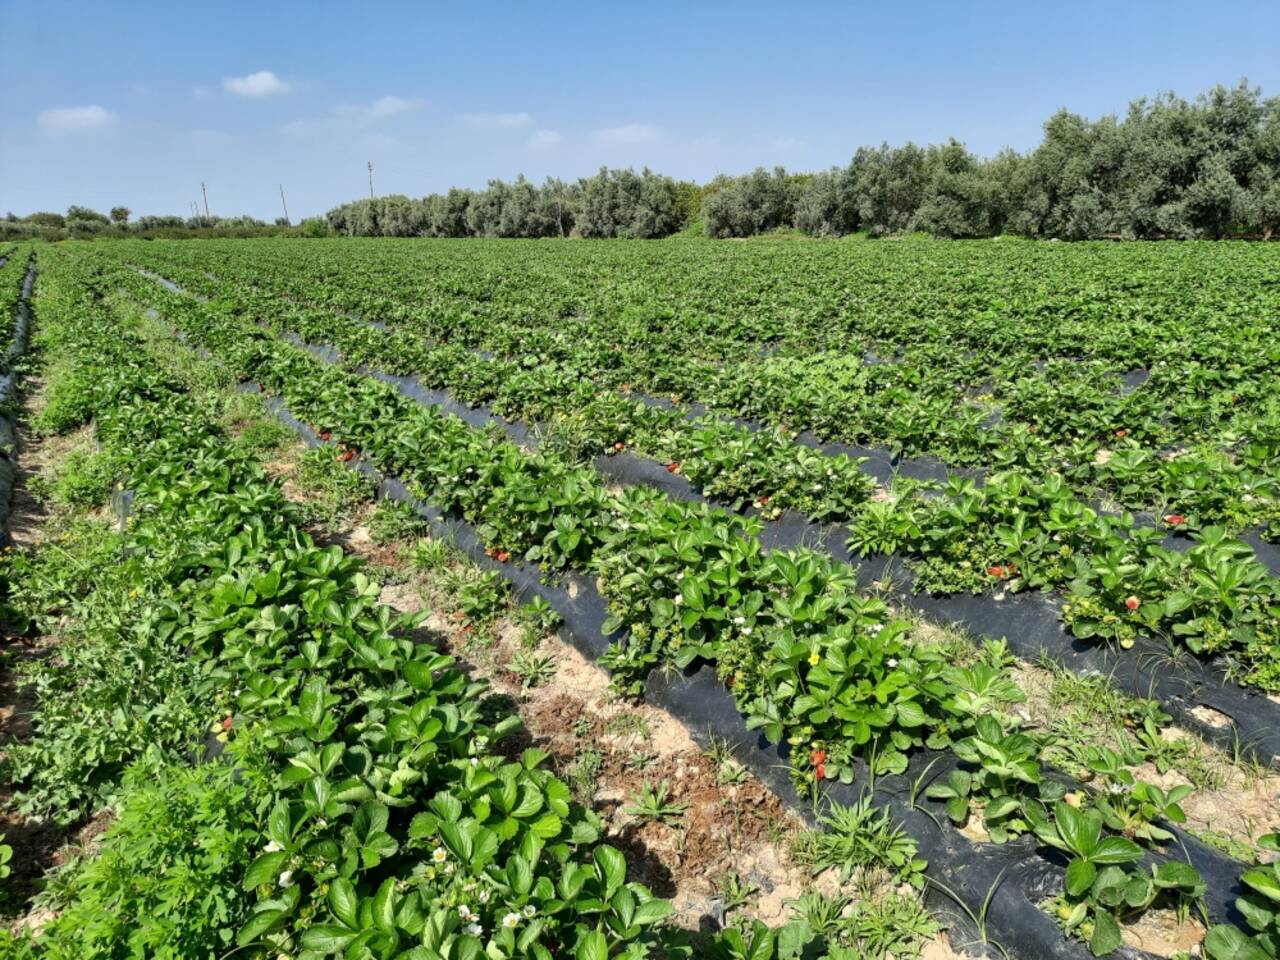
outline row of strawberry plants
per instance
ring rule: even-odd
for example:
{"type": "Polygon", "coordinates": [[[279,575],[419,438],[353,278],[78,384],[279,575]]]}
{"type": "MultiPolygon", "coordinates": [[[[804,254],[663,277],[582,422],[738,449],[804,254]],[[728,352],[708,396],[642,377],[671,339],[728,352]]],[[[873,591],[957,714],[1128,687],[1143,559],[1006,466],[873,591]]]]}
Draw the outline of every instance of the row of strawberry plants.
{"type": "Polygon", "coordinates": [[[1257,558],[1252,547],[1216,526],[1195,527],[1185,515],[1168,514],[1162,527],[1136,527],[1131,515],[1110,516],[1078,501],[1056,477],[1037,482],[1015,473],[995,476],[980,488],[968,481],[951,481],[941,498],[907,494],[868,504],[851,527],[850,548],[867,554],[900,552],[917,557],[915,589],[941,593],[989,591],[993,581],[1004,591],[1064,588],[1062,620],[1076,638],[1130,648],[1140,639],[1154,636],[1201,656],[1214,656],[1233,680],[1270,691],[1280,690],[1280,579],[1257,558]],[[1188,534],[1189,549],[1177,550],[1164,542],[1170,528],[1188,534]]]}
{"type": "MultiPolygon", "coordinates": [[[[540,370],[504,371],[502,361],[481,359],[464,350],[427,348],[417,340],[328,313],[303,310],[237,293],[223,297],[240,313],[313,342],[336,344],[347,363],[416,372],[430,386],[447,387],[470,402],[494,401],[497,413],[552,423],[553,445],[571,454],[634,445],[638,452],[669,460],[708,495],[737,508],[750,498],[774,517],[793,504],[814,521],[853,519],[850,547],[865,555],[901,553],[918,558],[916,588],[936,592],[1068,588],[1063,620],[1076,637],[1130,647],[1139,636],[1163,636],[1201,655],[1222,655],[1229,673],[1246,684],[1280,690],[1280,581],[1252,557],[1252,549],[1211,526],[1200,530],[1196,517],[1166,514],[1164,528],[1190,532],[1197,545],[1185,553],[1163,546],[1161,530],[1136,528],[1130,516],[1110,517],[1079,501],[1056,474],[1038,483],[1018,471],[996,474],[982,488],[968,481],[953,481],[940,497],[910,491],[875,502],[858,499],[850,490],[859,474],[848,458],[828,458],[772,434],[756,434],[723,425],[718,430],[669,410],[633,406],[620,397],[583,388],[568,392],[569,406],[559,403],[566,386],[555,379],[548,388],[540,370]]],[[[133,289],[145,289],[150,282],[129,278],[133,289]]]]}
{"type": "MultiPolygon", "coordinates": [[[[300,336],[308,343],[334,346],[349,369],[368,367],[395,374],[414,375],[425,387],[445,390],[467,405],[488,407],[501,416],[547,426],[546,443],[572,460],[629,449],[662,462],[714,497],[739,508],[752,504],[767,505],[774,516],[793,508],[816,520],[848,520],[869,497],[875,485],[850,456],[826,456],[772,432],[755,432],[712,417],[689,419],[681,411],[651,407],[573,378],[567,371],[478,356],[462,348],[431,346],[412,334],[372,327],[329,312],[298,308],[274,298],[222,286],[217,299],[267,327],[300,336]]],[[[134,291],[150,284],[131,276],[127,282],[134,291]]]]}
{"type": "MultiPolygon", "coordinates": [[[[61,254],[52,254],[39,286],[42,344],[67,372],[53,399],[62,428],[91,420],[105,453],[127,467],[133,512],[116,560],[61,599],[73,615],[97,615],[79,628],[164,673],[178,658],[189,665],[182,693],[213,717],[225,754],[189,773],[182,754],[199,741],[202,727],[162,731],[134,725],[132,750],[107,761],[91,749],[80,765],[88,777],[115,778],[126,817],[103,841],[110,870],[84,865],[63,886],[62,915],[32,940],[7,942],[16,955],[78,958],[161,952],[171,955],[431,957],[641,958],[657,947],[669,956],[686,951],[660,924],[671,908],[627,877],[623,854],[598,842],[599,820],[571,802],[568,787],[540,767],[545,757],[534,749],[510,760],[493,749],[519,720],[499,715],[450,659],[404,636],[408,622],[377,603],[378,589],[338,547],[319,548],[297,527],[291,508],[257,463],[207,424],[212,410],[146,362],[145,349],[102,303],[100,280],[61,254]],[[201,798],[177,850],[155,842],[144,862],[119,860],[121,847],[140,853],[139,798],[156,801],[155,779],[164,787],[180,781],[201,798]],[[118,781],[121,765],[143,759],[143,774],[118,781]],[[191,882],[219,884],[192,902],[191,882]]],[[[99,699],[110,679],[81,668],[49,664],[33,739],[14,758],[20,786],[48,775],[30,763],[71,722],[87,732],[107,718],[160,705],[137,702],[156,690],[143,687],[113,711],[99,699]]],[[[54,558],[19,553],[5,561],[10,603],[40,609],[38,565],[54,558]]]]}
{"type": "Polygon", "coordinates": [[[20,251],[13,251],[0,266],[0,375],[8,372],[7,366],[10,360],[9,351],[18,305],[21,297],[23,284],[29,269],[28,258],[22,255],[20,251]]]}
{"type": "MultiPolygon", "coordinates": [[[[1174,511],[1203,513],[1209,521],[1241,526],[1274,519],[1277,469],[1276,427],[1280,414],[1266,385],[1276,365],[1266,326],[1246,328],[1260,343],[1241,352],[1239,329],[1199,328],[1197,344],[1215,343],[1202,358],[1183,341],[1154,363],[1152,375],[1137,391],[1125,392],[1104,363],[1058,360],[1029,375],[1024,362],[1020,375],[992,381],[977,351],[970,372],[948,380],[967,361],[949,345],[931,344],[892,363],[866,365],[860,350],[743,358],[722,364],[694,359],[677,339],[653,343],[653,331],[640,322],[632,335],[615,321],[596,333],[557,330],[555,316],[531,329],[525,317],[501,320],[482,326],[486,342],[497,351],[566,365],[570,379],[586,378],[612,385],[638,385],[706,400],[728,411],[845,441],[887,443],[912,451],[931,451],[960,462],[1059,471],[1081,491],[1102,491],[1134,507],[1170,505],[1174,511]],[[1003,406],[1004,420],[994,431],[987,427],[988,402],[970,404],[968,396],[982,381],[1003,406]],[[1229,361],[1217,370],[1207,362],[1217,356],[1229,361]],[[1176,448],[1176,457],[1160,456],[1162,450],[1176,448]],[[1200,502],[1205,492],[1214,491],[1213,501],[1200,502]]],[[[245,262],[243,256],[222,254],[220,274],[313,302],[324,295],[307,287],[315,275],[303,269],[295,279],[245,262]]],[[[174,266],[184,265],[208,283],[200,263],[205,251],[147,251],[174,266]]],[[[325,290],[342,294],[346,284],[358,282],[359,263],[335,275],[331,270],[320,276],[325,290]]],[[[407,304],[388,305],[384,297],[378,317],[404,324],[407,304]]],[[[306,266],[306,260],[294,257],[290,267],[306,266]]],[[[277,244],[266,259],[282,256],[277,244]]],[[[449,337],[447,325],[433,334],[449,337]]],[[[393,284],[384,296],[399,296],[393,284]]]]}
{"type": "Polygon", "coordinates": [[[1169,838],[1157,825],[1162,818],[1180,818],[1177,800],[1146,786],[1103,807],[1078,815],[1060,780],[1041,776],[1038,743],[1022,734],[1008,706],[1022,696],[1003,662],[965,670],[948,667],[937,650],[912,642],[908,625],[889,616],[884,604],[858,596],[849,569],[811,552],[761,552],[757,522],[686,504],[671,503],[643,490],[608,494],[589,472],[565,467],[547,453],[530,454],[404,399],[387,387],[333,369],[208,305],[174,297],[164,314],[241,374],[281,393],[294,414],[317,426],[323,436],[402,476],[419,495],[452,509],[477,526],[498,554],[522,555],[551,567],[571,566],[597,571],[615,618],[609,627],[628,628],[629,636],[605,657],[624,683],[639,683],[650,667],[663,662],[687,663],[698,657],[714,662],[753,724],[775,740],[790,740],[799,776],[851,780],[860,761],[883,773],[903,770],[908,753],[924,746],[951,747],[977,768],[956,820],[982,815],[993,837],[1003,840],[1029,832],[1106,871],[1075,867],[1065,898],[1064,923],[1087,934],[1098,953],[1113,949],[1117,918],[1157,902],[1192,903],[1203,890],[1193,869],[1178,861],[1141,869],[1142,847],[1113,836],[1094,860],[1103,823],[1145,826],[1135,834],[1153,842],[1169,838]],[[1127,903],[1112,894],[1126,888],[1132,893],[1127,903]]]}

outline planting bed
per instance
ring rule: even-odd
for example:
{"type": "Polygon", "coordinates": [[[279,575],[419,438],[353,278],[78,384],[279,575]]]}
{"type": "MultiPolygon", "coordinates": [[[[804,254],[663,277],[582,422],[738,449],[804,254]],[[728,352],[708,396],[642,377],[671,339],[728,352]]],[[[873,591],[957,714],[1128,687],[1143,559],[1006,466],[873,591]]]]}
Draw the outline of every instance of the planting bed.
{"type": "MultiPolygon", "coordinates": [[[[36,315],[66,367],[51,387],[66,427],[92,420],[101,446],[96,475],[123,481],[119,574],[54,584],[60,613],[88,637],[117,637],[134,616],[163,648],[154,677],[191,675],[163,687],[155,734],[131,738],[113,721],[108,756],[55,749],[81,728],[58,664],[35,670],[47,717],[9,760],[24,811],[73,822],[105,804],[120,816],[93,865],[143,842],[129,829],[159,792],[234,769],[236,847],[215,889],[227,948],[309,956],[607,957],[682,954],[681,928],[713,918],[691,949],[720,958],[887,955],[946,949],[913,905],[921,895],[961,948],[1020,956],[1268,956],[1276,941],[1272,822],[1218,831],[1191,793],[1250,776],[1263,796],[1276,789],[1280,600],[1274,566],[1280,411],[1266,384],[1280,362],[1275,262],[1251,246],[826,245],[318,244],[265,242],[71,244],[41,252],[36,315]],[[608,669],[615,694],[656,704],[747,779],[753,803],[782,801],[811,824],[800,860],[839,872],[835,887],[804,892],[785,916],[739,889],[737,919],[688,907],[704,894],[650,889],[663,873],[597,821],[532,754],[486,748],[519,720],[496,718],[478,688],[378,603],[387,593],[309,536],[239,438],[269,434],[265,421],[203,430],[201,417],[259,399],[315,448],[301,463],[332,467],[328,490],[375,485],[383,513],[412,521],[562,624],[561,636],[608,669]],[[1023,707],[1041,654],[1071,675],[1105,674],[1121,720],[1104,737],[1035,718],[1023,707]],[[191,768],[190,720],[214,712],[223,755],[191,768]],[[207,358],[194,370],[152,368],[165,343],[207,358]],[[1178,726],[1238,752],[1207,763],[1178,726]],[[938,636],[916,617],[962,625],[984,642],[938,636]],[[840,887],[853,873],[879,872],[888,890],[840,887]],[[877,932],[894,910],[910,936],[890,943],[877,932]]],[[[116,881],[88,865],[45,901],[59,916],[21,950],[58,956],[127,935],[129,920],[82,930],[82,918],[116,881]]],[[[44,553],[9,561],[10,608],[37,629],[60,621],[33,607],[44,553]]],[[[629,816],[678,823],[695,784],[635,795],[629,816]]],[[[495,681],[543,682],[551,661],[517,650],[495,681]]],[[[149,936],[195,936],[195,916],[179,909],[143,926],[149,936]]],[[[456,607],[469,629],[486,621],[470,587],[456,607]]],[[[678,863],[703,855],[661,845],[658,826],[639,831],[678,863]]],[[[556,738],[545,709],[532,727],[556,738]]]]}
{"type": "MultiPolygon", "coordinates": [[[[1213,741],[1273,762],[1280,751],[1280,698],[1240,687],[1230,676],[1239,672],[1233,651],[1196,658],[1185,653],[1217,648],[1195,634],[1250,636],[1249,653],[1263,673],[1270,670],[1279,548],[1252,535],[1246,543],[1218,537],[1207,546],[1182,532],[1185,516],[1167,513],[1169,531],[1157,538],[1148,519],[1110,516],[1064,498],[1056,477],[1041,485],[1017,475],[992,484],[991,504],[975,506],[976,489],[953,480],[945,507],[932,502],[922,524],[951,524],[958,532],[985,522],[1005,541],[1022,541],[982,575],[999,586],[995,595],[940,594],[932,588],[932,559],[916,566],[908,546],[886,544],[884,501],[871,503],[872,484],[856,467],[882,483],[890,475],[947,480],[950,472],[937,461],[892,458],[884,451],[833,443],[819,445],[829,456],[806,455],[805,445],[760,435],[755,423],[719,421],[693,409],[658,403],[663,416],[646,424],[638,414],[607,428],[660,459],[596,457],[597,467],[624,481],[646,483],[684,499],[710,498],[772,519],[765,536],[770,544],[819,546],[841,561],[857,558],[863,585],[891,581],[895,593],[916,609],[981,634],[1007,638],[1021,656],[1047,654],[1077,670],[1111,675],[1122,688],[1159,698],[1180,721],[1213,741]],[[1136,548],[1127,528],[1151,557],[1132,582],[1109,585],[1128,620],[1097,611],[1090,576],[1113,579],[1118,552],[1136,548]],[[1051,554],[1026,561],[1027,543],[1051,535],[1023,533],[1040,511],[1050,519],[1049,529],[1071,532],[1067,555],[1090,551],[1071,564],[1051,554]],[[1162,581],[1158,594],[1180,577],[1193,577],[1200,589],[1175,591],[1153,601],[1142,582],[1162,581]],[[1073,573],[1071,597],[1031,595],[1027,585],[1061,583],[1073,573]],[[1171,646],[1145,631],[1194,638],[1171,646]],[[1116,630],[1120,643],[1097,644],[1095,634],[1116,630]],[[1148,611],[1126,609],[1140,591],[1148,611]],[[820,526],[823,519],[850,520],[850,525],[820,526]],[[1096,565],[1082,573],[1084,559],[1096,565]]],[[[455,394],[467,383],[445,374],[405,375],[384,368],[419,369],[441,363],[419,344],[346,317],[315,317],[287,305],[261,318],[330,363],[345,357],[350,365],[391,383],[410,397],[439,405],[474,425],[497,423],[518,443],[530,442],[532,430],[468,396],[465,404],[455,394]]],[[[549,400],[512,409],[512,401],[501,401],[501,413],[547,415],[549,400]]],[[[585,456],[601,442],[598,431],[589,438],[571,437],[572,452],[585,456]]],[[[617,397],[602,402],[616,417],[620,415],[617,397]]]]}

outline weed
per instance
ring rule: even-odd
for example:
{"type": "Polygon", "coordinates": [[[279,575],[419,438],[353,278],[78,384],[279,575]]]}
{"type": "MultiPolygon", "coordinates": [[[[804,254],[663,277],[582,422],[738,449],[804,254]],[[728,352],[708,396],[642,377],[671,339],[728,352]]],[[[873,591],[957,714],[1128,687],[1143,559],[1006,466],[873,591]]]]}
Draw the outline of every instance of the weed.
{"type": "Polygon", "coordinates": [[[369,533],[373,542],[380,545],[409,542],[423,535],[428,528],[427,523],[406,504],[388,499],[379,499],[368,522],[369,533]]]}
{"type": "Polygon", "coordinates": [[[624,808],[624,812],[643,821],[656,821],[671,826],[675,826],[688,807],[687,803],[670,800],[669,784],[664,780],[659,782],[656,786],[648,783],[644,784],[640,791],[631,793],[631,805],[624,808]]]}
{"type": "Polygon", "coordinates": [[[741,784],[748,780],[749,774],[745,767],[734,757],[727,742],[713,737],[705,753],[716,766],[717,782],[723,785],[741,784]]]}
{"type": "Polygon", "coordinates": [[[556,673],[557,665],[550,656],[521,651],[514,654],[508,664],[508,669],[521,680],[521,688],[525,691],[550,681],[556,673]]]}
{"type": "Polygon", "coordinates": [[[893,824],[889,812],[875,807],[867,795],[848,806],[833,804],[829,812],[819,818],[824,830],[808,831],[799,836],[793,849],[797,861],[809,866],[815,874],[832,867],[839,870],[842,882],[847,882],[857,874],[865,876],[872,870],[881,870],[904,882],[919,887],[924,883],[923,872],[927,862],[917,858],[915,841],[904,831],[893,824]]]}
{"type": "Polygon", "coordinates": [[[597,791],[597,778],[603,766],[604,756],[600,751],[589,748],[581,751],[574,760],[564,771],[565,779],[577,801],[589,806],[597,791]]]}
{"type": "Polygon", "coordinates": [[[721,875],[717,883],[717,890],[725,906],[725,912],[730,913],[746,905],[758,891],[757,886],[734,871],[728,871],[721,875]]]}
{"type": "Polygon", "coordinates": [[[637,739],[648,742],[652,737],[652,730],[646,717],[638,713],[628,712],[618,714],[608,719],[605,726],[605,732],[620,739],[637,739]]]}

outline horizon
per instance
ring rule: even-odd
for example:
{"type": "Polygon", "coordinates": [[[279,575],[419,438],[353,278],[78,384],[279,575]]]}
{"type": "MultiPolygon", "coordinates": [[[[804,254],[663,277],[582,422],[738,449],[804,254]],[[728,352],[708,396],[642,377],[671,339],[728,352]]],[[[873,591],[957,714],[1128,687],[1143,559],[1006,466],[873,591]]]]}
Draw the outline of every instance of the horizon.
{"type": "Polygon", "coordinates": [[[845,164],[860,145],[961,141],[980,156],[1035,147],[1045,120],[1060,107],[1090,118],[1123,113],[1132,100],[1169,91],[1189,100],[1219,83],[1230,87],[1244,78],[1270,96],[1280,91],[1280,5],[1229,3],[1212,32],[1186,30],[1191,4],[1083,5],[1063,24],[1047,11],[1025,11],[1003,2],[963,10],[935,3],[890,12],[819,5],[806,21],[756,3],[738,7],[656,5],[635,16],[573,4],[546,11],[492,4],[464,11],[389,4],[352,17],[334,4],[287,4],[198,10],[141,2],[108,8],[76,2],[36,4],[0,1],[0,209],[21,215],[82,205],[103,211],[121,204],[140,214],[189,216],[206,182],[213,216],[281,217],[280,183],[294,223],[368,194],[366,163],[372,161],[375,193],[417,196],[514,177],[577,179],[601,167],[643,167],[698,183],[764,166],[807,172],[845,164]],[[337,39],[331,21],[344,17],[337,39]]]}

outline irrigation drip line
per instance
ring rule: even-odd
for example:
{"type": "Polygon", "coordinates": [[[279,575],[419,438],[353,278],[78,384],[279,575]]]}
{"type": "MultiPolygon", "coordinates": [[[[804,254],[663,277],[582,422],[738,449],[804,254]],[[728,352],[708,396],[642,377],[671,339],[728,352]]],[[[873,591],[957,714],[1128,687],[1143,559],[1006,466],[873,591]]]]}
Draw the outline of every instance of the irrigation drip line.
{"type": "MultiPolygon", "coordinates": [[[[867,795],[916,841],[919,855],[928,860],[927,905],[959,934],[952,939],[974,945],[998,944],[1010,956],[1033,960],[1083,960],[1091,955],[1082,942],[1066,938],[1059,924],[1038,905],[1061,891],[1066,858],[1040,848],[1030,835],[1006,844],[977,844],[959,831],[946,816],[942,803],[923,797],[924,789],[961,763],[949,752],[922,750],[913,755],[904,774],[872,778],[862,762],[852,783],[826,782],[820,787],[825,800],[849,806],[867,795]]],[[[434,537],[449,541],[474,564],[502,575],[522,603],[540,596],[563,617],[562,636],[595,663],[612,642],[624,638],[624,632],[603,633],[608,607],[592,580],[572,570],[549,582],[540,568],[520,561],[501,563],[488,556],[474,526],[419,499],[400,481],[358,456],[348,465],[376,481],[377,496],[406,504],[427,523],[434,537]]],[[[814,802],[799,793],[790,776],[787,745],[774,745],[750,729],[712,667],[702,662],[680,672],[659,666],[645,678],[645,700],[681,719],[699,744],[726,743],[737,760],[808,823],[816,823],[814,802]]],[[[1206,907],[1212,918],[1241,923],[1233,902],[1240,893],[1240,864],[1186,834],[1174,825],[1162,824],[1175,834],[1178,847],[1207,882],[1206,907]]],[[[327,446],[310,426],[294,418],[282,398],[270,397],[267,409],[312,447],[327,446]]],[[[1123,946],[1116,954],[1129,960],[1152,960],[1147,952],[1123,946]]],[[[258,383],[241,384],[245,392],[261,392],[258,383]]]]}

